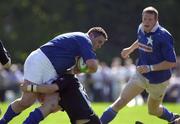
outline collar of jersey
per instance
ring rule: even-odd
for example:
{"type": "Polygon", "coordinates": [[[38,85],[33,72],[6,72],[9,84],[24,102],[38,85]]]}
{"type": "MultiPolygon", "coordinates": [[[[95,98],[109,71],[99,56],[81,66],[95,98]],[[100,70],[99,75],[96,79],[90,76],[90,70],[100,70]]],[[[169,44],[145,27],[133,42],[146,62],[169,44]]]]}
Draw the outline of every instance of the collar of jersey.
{"type": "MultiPolygon", "coordinates": [[[[152,29],[150,33],[154,33],[159,27],[160,26],[158,20],[157,22],[153,28],[152,29]]],[[[142,22],[139,27],[140,30],[144,33],[145,33],[144,30],[143,25],[142,27],[142,22]]]]}

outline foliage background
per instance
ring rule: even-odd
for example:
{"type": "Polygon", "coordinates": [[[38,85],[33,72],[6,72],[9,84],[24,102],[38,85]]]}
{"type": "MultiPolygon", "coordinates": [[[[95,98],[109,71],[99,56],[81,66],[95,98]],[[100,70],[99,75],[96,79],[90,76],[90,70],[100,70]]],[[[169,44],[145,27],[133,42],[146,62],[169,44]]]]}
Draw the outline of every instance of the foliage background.
{"type": "MultiPolygon", "coordinates": [[[[131,44],[136,38],[136,31],[138,26],[141,21],[141,13],[144,8],[148,6],[153,6],[157,8],[159,12],[160,16],[160,24],[170,31],[174,37],[175,41],[175,46],[177,55],[180,55],[180,36],[180,17],[178,13],[180,10],[180,0],[125,0],[127,1],[121,0],[55,0],[51,1],[47,0],[0,0],[0,38],[3,42],[6,47],[10,52],[14,63],[23,63],[28,54],[33,50],[37,48],[44,43],[48,41],[55,36],[62,33],[74,31],[79,31],[86,32],[90,27],[97,26],[102,26],[108,32],[109,36],[109,41],[102,49],[98,51],[98,58],[109,63],[114,56],[119,56],[119,52],[125,47],[131,44]]],[[[135,58],[136,54],[131,57],[135,58]]]]}

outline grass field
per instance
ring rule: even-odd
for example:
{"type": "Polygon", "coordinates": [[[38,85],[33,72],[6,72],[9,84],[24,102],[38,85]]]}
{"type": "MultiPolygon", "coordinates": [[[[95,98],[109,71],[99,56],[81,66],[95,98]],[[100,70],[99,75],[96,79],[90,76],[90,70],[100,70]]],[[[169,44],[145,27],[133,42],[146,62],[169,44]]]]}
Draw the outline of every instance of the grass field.
{"type": "MultiPolygon", "coordinates": [[[[148,115],[146,105],[142,105],[144,106],[126,107],[120,111],[117,116],[110,124],[134,124],[136,120],[138,120],[143,122],[146,124],[167,124],[167,122],[159,119],[155,117],[148,115]]],[[[69,121],[69,120],[65,112],[58,112],[54,114],[52,114],[45,119],[39,124],[70,124],[69,121]]],[[[23,120],[27,117],[30,111],[34,108],[38,106],[38,105],[39,104],[35,105],[25,111],[19,116],[17,118],[13,119],[11,123],[8,124],[22,124],[23,120]]],[[[100,116],[109,104],[107,103],[93,103],[92,106],[96,113],[100,116]]],[[[165,104],[166,107],[170,110],[174,112],[180,113],[180,104],[165,104]]],[[[2,110],[2,114],[4,113],[8,105],[7,103],[2,103],[1,102],[0,107],[2,110]]]]}

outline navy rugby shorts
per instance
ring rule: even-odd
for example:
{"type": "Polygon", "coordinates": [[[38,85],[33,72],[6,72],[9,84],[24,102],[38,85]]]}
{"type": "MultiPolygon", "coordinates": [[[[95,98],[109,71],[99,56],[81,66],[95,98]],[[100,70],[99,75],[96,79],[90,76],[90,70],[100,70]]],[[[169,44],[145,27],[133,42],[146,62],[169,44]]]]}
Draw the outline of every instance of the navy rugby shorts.
{"type": "Polygon", "coordinates": [[[58,92],[59,92],[60,99],[59,104],[68,115],[72,124],[75,124],[76,120],[87,119],[91,116],[95,114],[90,105],[90,102],[86,93],[82,85],[74,75],[67,74],[58,78],[58,80],[56,80],[56,82],[58,85],[60,89],[58,92]]]}

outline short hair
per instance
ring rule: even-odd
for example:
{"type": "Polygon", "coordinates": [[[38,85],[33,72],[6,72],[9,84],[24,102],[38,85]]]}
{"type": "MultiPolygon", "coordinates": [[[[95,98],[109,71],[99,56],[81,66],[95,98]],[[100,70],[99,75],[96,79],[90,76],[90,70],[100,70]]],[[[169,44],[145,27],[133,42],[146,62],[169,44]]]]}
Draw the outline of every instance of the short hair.
{"type": "Polygon", "coordinates": [[[147,13],[154,14],[156,19],[158,18],[158,13],[157,9],[153,8],[155,7],[150,6],[148,7],[147,7],[143,10],[142,15],[145,13],[147,13]]]}
{"type": "Polygon", "coordinates": [[[87,34],[93,33],[94,36],[97,37],[101,35],[107,40],[108,40],[108,36],[105,30],[101,27],[92,27],[94,28],[90,28],[87,33],[89,33],[87,34]]]}

